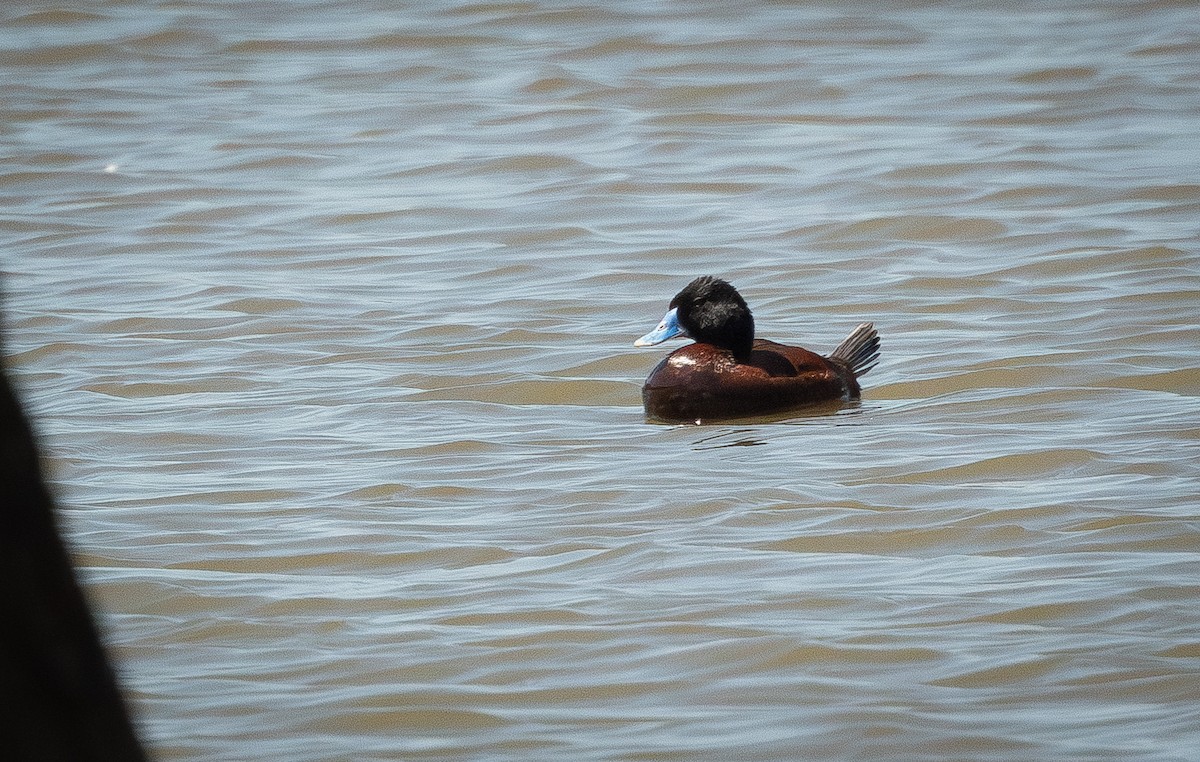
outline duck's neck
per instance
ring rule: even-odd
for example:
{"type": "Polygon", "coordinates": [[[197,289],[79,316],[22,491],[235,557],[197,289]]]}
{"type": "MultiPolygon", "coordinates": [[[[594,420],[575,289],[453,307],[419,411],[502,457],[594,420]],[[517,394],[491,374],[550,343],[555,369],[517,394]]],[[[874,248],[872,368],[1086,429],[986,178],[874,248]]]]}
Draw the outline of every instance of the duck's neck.
{"type": "Polygon", "coordinates": [[[751,357],[754,338],[751,336],[743,342],[739,342],[736,346],[730,346],[729,348],[733,355],[736,362],[740,364],[744,364],[748,363],[751,357]]]}
{"type": "Polygon", "coordinates": [[[748,311],[722,324],[719,328],[709,331],[703,338],[720,347],[729,350],[733,355],[735,360],[740,363],[745,363],[749,361],[754,341],[754,324],[753,319],[748,311]]]}

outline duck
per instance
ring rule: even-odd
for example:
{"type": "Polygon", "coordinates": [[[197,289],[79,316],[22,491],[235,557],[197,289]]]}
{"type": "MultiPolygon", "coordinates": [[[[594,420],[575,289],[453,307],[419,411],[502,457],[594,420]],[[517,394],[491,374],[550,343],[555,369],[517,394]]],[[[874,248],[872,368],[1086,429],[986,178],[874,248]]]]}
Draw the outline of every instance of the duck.
{"type": "Polygon", "coordinates": [[[731,283],[715,276],[700,276],[676,293],[659,325],[633,343],[635,347],[655,346],[673,338],[691,338],[694,342],[671,352],[652,370],[641,391],[647,418],[701,423],[707,420],[773,415],[816,403],[857,400],[862,393],[858,379],[876,366],[880,355],[880,338],[872,323],[861,323],[826,357],[806,349],[755,337],[755,322],[747,303],[731,283]]]}

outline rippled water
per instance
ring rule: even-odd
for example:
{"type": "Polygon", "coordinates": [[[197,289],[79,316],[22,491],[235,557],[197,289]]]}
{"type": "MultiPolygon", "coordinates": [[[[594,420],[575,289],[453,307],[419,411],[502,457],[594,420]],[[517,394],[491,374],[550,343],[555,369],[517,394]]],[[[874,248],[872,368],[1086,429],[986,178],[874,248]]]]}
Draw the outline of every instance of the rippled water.
{"type": "Polygon", "coordinates": [[[898,4],[438,2],[195,2],[7,5],[0,11],[0,215],[8,358],[43,436],[76,558],[98,604],[145,737],[160,759],[1032,759],[1197,760],[1200,746],[1200,510],[1197,506],[1200,264],[1200,17],[1193,2],[898,4]],[[664,352],[632,349],[682,283],[704,272],[731,278],[754,306],[761,335],[828,351],[860,320],[876,321],[885,346],[859,406],[699,428],[645,423],[638,387],[664,352]]]}

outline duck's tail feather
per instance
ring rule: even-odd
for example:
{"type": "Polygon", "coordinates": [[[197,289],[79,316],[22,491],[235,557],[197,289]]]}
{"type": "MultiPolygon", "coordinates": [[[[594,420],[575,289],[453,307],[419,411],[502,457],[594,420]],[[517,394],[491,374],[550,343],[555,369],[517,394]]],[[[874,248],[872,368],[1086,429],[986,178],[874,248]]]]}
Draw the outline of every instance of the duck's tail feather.
{"type": "Polygon", "coordinates": [[[846,339],[831,353],[830,358],[843,362],[852,369],[856,377],[864,375],[876,365],[879,359],[881,341],[872,323],[863,323],[856,327],[846,339]]]}

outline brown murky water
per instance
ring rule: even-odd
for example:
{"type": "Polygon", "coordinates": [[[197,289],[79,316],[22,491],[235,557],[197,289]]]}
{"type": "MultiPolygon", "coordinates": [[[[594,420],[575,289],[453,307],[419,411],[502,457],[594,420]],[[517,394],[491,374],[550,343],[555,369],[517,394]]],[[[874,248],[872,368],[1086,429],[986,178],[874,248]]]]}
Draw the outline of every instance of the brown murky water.
{"type": "Polygon", "coordinates": [[[9,360],[46,443],[68,530],[149,743],[161,759],[741,759],[1200,760],[1200,509],[1197,502],[1200,406],[1200,16],[1193,2],[913,4],[430,2],[196,2],[7,5],[0,12],[0,232],[9,360]],[[884,338],[884,362],[865,379],[862,405],[783,419],[697,427],[646,424],[638,386],[663,351],[632,349],[682,283],[704,272],[730,277],[754,306],[761,335],[827,351],[860,320],[875,320],[884,338]]]}

